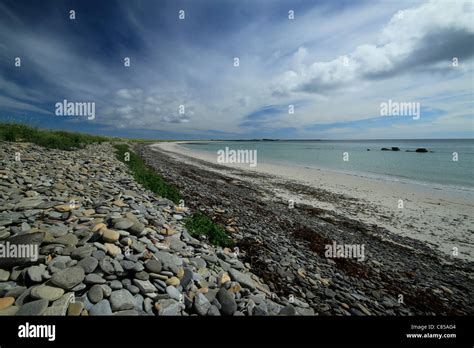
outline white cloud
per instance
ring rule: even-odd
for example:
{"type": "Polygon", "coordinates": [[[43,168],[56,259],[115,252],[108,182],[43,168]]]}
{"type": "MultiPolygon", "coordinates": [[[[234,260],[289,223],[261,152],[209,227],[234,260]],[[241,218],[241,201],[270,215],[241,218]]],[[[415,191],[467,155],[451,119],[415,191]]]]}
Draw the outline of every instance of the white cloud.
{"type": "MultiPolygon", "coordinates": [[[[344,57],[339,57],[329,61],[316,61],[307,66],[302,62],[309,52],[304,48],[299,48],[292,58],[296,67],[284,73],[278,81],[277,91],[298,92],[306,92],[324,94],[330,93],[333,89],[347,87],[361,80],[385,73],[402,73],[406,70],[410,70],[409,64],[415,67],[417,58],[424,62],[425,57],[412,55],[431,54],[427,52],[419,52],[418,49],[426,49],[428,44],[449,45],[450,43],[435,40],[446,32],[453,31],[467,33],[464,45],[472,44],[474,25],[472,8],[468,7],[466,2],[459,1],[455,2],[438,0],[429,2],[417,7],[410,8],[394,15],[390,21],[381,31],[377,43],[360,45],[352,52],[348,54],[348,61],[344,62],[344,57]],[[424,42],[428,39],[435,42],[424,42]]],[[[434,65],[440,61],[441,57],[433,56],[425,63],[434,65]]],[[[456,56],[457,52],[452,52],[452,56],[456,56]]],[[[444,47],[438,47],[441,52],[444,47]]]]}

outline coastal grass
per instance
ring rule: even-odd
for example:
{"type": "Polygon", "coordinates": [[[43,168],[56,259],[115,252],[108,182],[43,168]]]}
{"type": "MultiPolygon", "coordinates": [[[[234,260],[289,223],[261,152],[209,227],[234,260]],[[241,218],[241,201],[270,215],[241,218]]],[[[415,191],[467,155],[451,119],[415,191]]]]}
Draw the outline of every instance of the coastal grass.
{"type": "Polygon", "coordinates": [[[87,144],[111,141],[111,138],[80,133],[63,131],[44,130],[22,124],[10,123],[0,123],[0,140],[12,142],[30,142],[46,148],[65,150],[72,150],[85,147],[87,144]]]}
{"type": "Polygon", "coordinates": [[[234,246],[234,242],[232,240],[227,234],[224,229],[224,228],[214,222],[206,215],[199,211],[186,218],[185,225],[192,237],[199,237],[205,235],[211,244],[218,246],[225,247],[230,247],[234,246]]]}
{"type": "Polygon", "coordinates": [[[177,188],[167,183],[162,176],[156,173],[153,169],[149,168],[141,158],[129,149],[128,144],[116,144],[115,146],[117,158],[128,166],[132,173],[136,181],[156,194],[162,197],[167,198],[177,204],[182,197],[177,188]]]}

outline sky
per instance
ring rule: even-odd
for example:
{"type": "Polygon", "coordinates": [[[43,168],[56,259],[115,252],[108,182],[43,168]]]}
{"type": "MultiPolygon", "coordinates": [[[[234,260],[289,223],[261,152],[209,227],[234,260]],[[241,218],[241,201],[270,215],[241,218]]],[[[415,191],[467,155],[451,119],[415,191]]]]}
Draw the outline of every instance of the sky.
{"type": "Polygon", "coordinates": [[[0,0],[0,121],[22,122],[37,126],[124,137],[166,139],[242,139],[265,138],[292,139],[405,139],[428,138],[474,138],[474,2],[470,0],[401,1],[235,0],[208,0],[168,1],[149,0],[57,1],[0,0]],[[57,114],[57,104],[65,100],[72,103],[94,103],[95,117],[57,114]],[[420,106],[419,118],[408,115],[381,115],[381,103],[393,102],[420,106]]]}

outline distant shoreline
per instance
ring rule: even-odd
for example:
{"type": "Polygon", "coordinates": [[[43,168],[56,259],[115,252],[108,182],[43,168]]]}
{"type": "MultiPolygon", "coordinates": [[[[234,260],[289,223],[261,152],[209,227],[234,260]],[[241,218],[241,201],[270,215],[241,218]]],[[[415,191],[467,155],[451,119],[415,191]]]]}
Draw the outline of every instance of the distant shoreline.
{"type": "MultiPolygon", "coordinates": [[[[226,164],[218,166],[223,170],[217,170],[218,174],[231,173],[233,169],[274,176],[280,180],[295,182],[315,188],[322,189],[335,194],[340,194],[365,202],[361,207],[357,205],[351,206],[346,204],[342,207],[330,202],[321,201],[318,197],[297,194],[289,192],[274,192],[285,199],[291,199],[320,208],[340,211],[341,209],[349,216],[355,214],[364,222],[378,224],[397,234],[421,240],[447,253],[456,245],[461,246],[463,255],[470,260],[474,260],[473,239],[469,242],[474,225],[468,221],[474,207],[474,191],[458,190],[449,186],[435,185],[424,185],[417,182],[410,182],[387,180],[377,180],[376,178],[318,168],[313,168],[282,163],[259,163],[256,168],[251,168],[247,165],[226,164]],[[401,197],[407,206],[403,209],[398,209],[397,202],[401,197]],[[352,210],[357,206],[357,211],[352,210]]],[[[195,164],[196,161],[204,161],[210,165],[216,165],[216,155],[211,152],[186,148],[177,143],[158,143],[149,146],[164,151],[183,162],[195,164]]],[[[258,185],[267,185],[264,180],[258,185]]],[[[210,169],[205,164],[203,168],[210,169]]]]}
{"type": "MultiPolygon", "coordinates": [[[[457,184],[441,182],[436,182],[428,180],[422,180],[398,174],[387,174],[368,171],[364,171],[353,169],[341,169],[328,167],[320,164],[317,165],[313,163],[307,164],[298,163],[297,161],[293,161],[282,159],[277,160],[265,158],[265,163],[276,165],[293,166],[303,168],[333,172],[367,178],[371,179],[425,186],[436,189],[445,189],[457,191],[466,191],[474,193],[474,187],[466,186],[461,184],[457,184]]],[[[412,147],[406,148],[402,145],[400,145],[401,149],[397,147],[397,150],[388,149],[384,147],[377,146],[366,150],[368,151],[377,152],[382,151],[387,152],[416,153],[418,148],[423,148],[420,143],[420,147],[412,147]]],[[[228,143],[234,141],[178,141],[173,143],[181,146],[184,145],[191,145],[204,146],[211,143],[228,143]]],[[[439,153],[439,151],[427,148],[427,153],[439,153]]],[[[198,151],[202,151],[208,153],[215,153],[212,151],[199,149],[198,151]]],[[[195,150],[185,146],[184,147],[190,150],[195,150]]],[[[424,153],[420,153],[419,156],[424,156],[424,153]]]]}
{"type": "Polygon", "coordinates": [[[261,139],[212,139],[204,140],[206,139],[194,140],[177,140],[172,142],[180,143],[207,142],[269,142],[273,141],[280,142],[313,142],[317,141],[326,142],[379,142],[386,141],[384,142],[401,141],[455,141],[459,140],[464,141],[474,141],[474,138],[432,138],[412,139],[408,138],[404,139],[267,139],[263,138],[261,139]]]}

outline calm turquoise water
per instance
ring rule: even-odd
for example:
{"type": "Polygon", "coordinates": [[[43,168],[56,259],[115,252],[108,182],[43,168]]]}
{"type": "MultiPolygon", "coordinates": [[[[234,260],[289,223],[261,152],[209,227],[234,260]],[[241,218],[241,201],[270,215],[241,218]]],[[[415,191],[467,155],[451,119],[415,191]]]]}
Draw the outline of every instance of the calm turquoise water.
{"type": "Polygon", "coordinates": [[[427,140],[341,141],[313,141],[229,142],[191,143],[182,145],[188,148],[216,153],[217,159],[217,151],[226,147],[236,150],[241,149],[257,150],[258,163],[277,163],[327,169],[364,175],[388,178],[392,180],[423,182],[455,186],[474,189],[474,139],[462,139],[460,140],[427,140]],[[422,147],[434,152],[425,153],[405,152],[407,150],[414,150],[422,147]],[[393,146],[400,147],[400,152],[386,151],[381,151],[382,146],[390,148],[393,146]],[[343,161],[343,152],[348,152],[349,161],[343,161]],[[458,152],[458,161],[453,161],[453,152],[458,152]]]}

